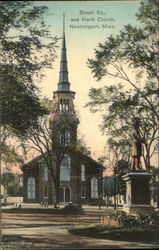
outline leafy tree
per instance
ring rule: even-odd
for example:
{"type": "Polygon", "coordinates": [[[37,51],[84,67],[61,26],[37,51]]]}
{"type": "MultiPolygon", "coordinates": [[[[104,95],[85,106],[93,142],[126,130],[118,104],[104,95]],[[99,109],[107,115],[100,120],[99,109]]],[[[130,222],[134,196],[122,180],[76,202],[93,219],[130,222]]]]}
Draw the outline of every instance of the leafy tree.
{"type": "Polygon", "coordinates": [[[126,184],[122,177],[123,175],[127,174],[129,170],[129,166],[127,161],[123,160],[119,160],[116,165],[116,167],[112,176],[106,176],[103,178],[104,182],[104,194],[106,197],[108,203],[108,197],[113,196],[114,196],[115,204],[114,203],[116,209],[116,196],[117,194],[126,196],[126,184]]]}
{"type": "Polygon", "coordinates": [[[99,43],[98,49],[95,50],[95,59],[89,59],[88,64],[97,80],[99,80],[106,76],[109,76],[117,79],[125,85],[130,86],[136,93],[140,94],[140,98],[146,102],[148,107],[153,113],[156,119],[158,120],[159,116],[156,108],[151,101],[157,100],[159,92],[158,89],[158,58],[159,60],[158,47],[159,43],[158,36],[158,0],[149,0],[146,2],[142,2],[139,9],[139,13],[136,15],[140,25],[139,27],[134,27],[129,24],[124,27],[117,36],[110,36],[104,44],[99,43]],[[136,77],[143,79],[143,89],[134,79],[134,74],[132,74],[135,69],[136,77]],[[144,92],[145,84],[147,83],[149,87],[144,92]]]}
{"type": "Polygon", "coordinates": [[[109,196],[113,196],[114,194],[114,180],[113,176],[108,176],[110,177],[106,176],[104,178],[103,176],[104,186],[104,196],[108,197],[109,196]]]}
{"type": "Polygon", "coordinates": [[[129,170],[129,166],[128,162],[124,160],[120,160],[119,162],[118,160],[116,171],[116,177],[117,193],[121,195],[124,195],[125,197],[126,193],[126,184],[122,177],[123,175],[127,174],[129,170]]]}
{"type": "Polygon", "coordinates": [[[108,145],[108,150],[105,156],[103,156],[103,160],[105,161],[106,169],[113,173],[114,174],[117,168],[118,162],[121,161],[128,161],[129,157],[128,145],[127,144],[124,140],[117,141],[111,138],[110,137],[107,141],[108,145]]]}
{"type": "Polygon", "coordinates": [[[55,57],[55,51],[57,38],[53,36],[52,38],[44,21],[44,16],[48,11],[47,7],[31,1],[0,1],[0,28],[1,32],[0,41],[0,59],[1,57],[0,66],[0,110],[0,153],[2,153],[2,160],[10,163],[12,159],[14,161],[20,158],[8,139],[15,136],[24,135],[29,127],[35,125],[37,117],[46,114],[46,110],[45,107],[41,106],[39,96],[39,91],[35,84],[37,82],[41,80],[44,74],[43,69],[51,67],[55,57]]]}
{"type": "Polygon", "coordinates": [[[7,194],[11,196],[22,196],[23,194],[23,188],[20,184],[19,181],[20,175],[15,174],[11,172],[4,172],[2,175],[2,184],[7,190],[7,194]]]}
{"type": "MultiPolygon", "coordinates": [[[[145,101],[142,99],[140,94],[136,93],[132,93],[132,91],[125,91],[121,84],[118,86],[112,85],[97,89],[92,88],[89,94],[91,101],[87,104],[91,109],[91,111],[96,112],[102,109],[103,111],[103,123],[101,127],[102,131],[106,133],[112,139],[120,142],[119,146],[123,147],[123,142],[126,146],[127,143],[127,154],[130,154],[131,146],[131,134],[132,124],[136,116],[140,115],[140,132],[143,139],[144,151],[143,157],[145,164],[147,170],[150,170],[150,161],[158,145],[158,124],[155,118],[154,114],[145,101]]],[[[155,107],[157,108],[157,102],[153,102],[155,107]]]]}
{"type": "Polygon", "coordinates": [[[144,158],[146,169],[150,171],[150,160],[158,145],[158,93],[159,95],[158,86],[158,45],[159,43],[157,34],[158,34],[158,0],[148,0],[146,3],[142,1],[138,14],[136,14],[138,20],[140,24],[139,27],[134,27],[130,25],[126,25],[117,36],[110,36],[104,44],[99,44],[98,49],[95,50],[95,59],[89,59],[88,64],[97,80],[100,80],[105,77],[112,77],[117,83],[107,83],[108,86],[98,89],[92,88],[89,94],[91,101],[87,104],[94,113],[103,107],[103,123],[102,130],[108,134],[110,138],[117,141],[121,140],[127,142],[127,145],[131,146],[130,141],[130,130],[135,116],[140,116],[141,133],[144,145],[144,158]]]}
{"type": "Polygon", "coordinates": [[[1,130],[1,138],[0,149],[2,156],[2,161],[5,162],[6,165],[11,164],[11,165],[14,164],[14,165],[19,162],[22,162],[22,157],[17,153],[17,149],[16,145],[12,146],[9,143],[7,146],[6,142],[8,138],[12,135],[13,137],[13,135],[8,127],[8,130],[7,130],[2,127],[1,130]]]}
{"type": "Polygon", "coordinates": [[[108,187],[109,193],[111,190],[111,195],[114,195],[114,209],[116,209],[116,195],[118,194],[122,194],[124,186],[122,179],[122,174],[124,175],[126,170],[127,173],[129,170],[129,166],[127,162],[128,162],[129,156],[129,148],[127,144],[128,143],[123,140],[119,140],[117,141],[111,138],[109,138],[107,142],[109,147],[108,146],[108,150],[105,156],[103,156],[103,160],[105,160],[106,169],[110,171],[108,172],[112,172],[113,176],[112,177],[113,179],[110,186],[105,186],[104,191],[105,189],[105,194],[109,196],[109,195],[106,190],[108,187]],[[122,164],[119,163],[123,163],[123,167],[122,164]],[[119,170],[118,168],[119,166],[119,170]]]}
{"type": "Polygon", "coordinates": [[[55,57],[55,47],[57,39],[51,37],[44,22],[44,13],[46,15],[47,7],[38,5],[30,1],[1,1],[0,6],[0,25],[1,35],[0,39],[1,49],[0,53],[1,61],[0,66],[1,86],[1,125],[8,125],[16,131],[23,133],[26,132],[27,128],[35,122],[38,115],[42,115],[44,112],[40,105],[39,96],[34,82],[38,80],[42,77],[42,69],[49,67],[51,67],[55,57]]]}
{"type": "Polygon", "coordinates": [[[90,148],[87,147],[85,143],[83,138],[79,138],[81,139],[77,139],[76,150],[82,152],[82,153],[88,155],[89,157],[91,153],[90,148]]]}

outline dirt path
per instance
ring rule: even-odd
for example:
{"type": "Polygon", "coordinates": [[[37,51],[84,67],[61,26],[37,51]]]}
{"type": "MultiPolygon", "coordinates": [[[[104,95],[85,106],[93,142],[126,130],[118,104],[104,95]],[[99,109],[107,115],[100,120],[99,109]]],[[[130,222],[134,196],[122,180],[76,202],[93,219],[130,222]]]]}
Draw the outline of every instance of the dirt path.
{"type": "Polygon", "coordinates": [[[75,216],[48,215],[44,214],[37,215],[33,215],[25,214],[26,215],[19,214],[3,214],[2,219],[2,250],[10,249],[8,250],[17,249],[51,249],[72,248],[99,249],[97,248],[104,249],[125,249],[132,248],[130,249],[139,248],[152,248],[153,246],[146,244],[137,243],[106,240],[100,239],[96,239],[88,237],[84,237],[72,235],[68,233],[68,228],[77,225],[82,225],[92,223],[99,223],[100,219],[100,216],[87,215],[75,216]]]}

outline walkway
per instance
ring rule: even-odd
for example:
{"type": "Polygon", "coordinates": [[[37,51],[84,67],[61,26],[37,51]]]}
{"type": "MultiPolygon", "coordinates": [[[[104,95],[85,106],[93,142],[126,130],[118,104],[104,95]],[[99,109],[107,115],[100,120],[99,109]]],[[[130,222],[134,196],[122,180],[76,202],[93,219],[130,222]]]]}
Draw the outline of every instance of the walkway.
{"type": "Polygon", "coordinates": [[[133,242],[123,242],[91,238],[72,235],[68,233],[68,228],[77,225],[86,225],[90,223],[98,223],[100,220],[100,216],[92,213],[96,211],[101,212],[94,208],[92,209],[90,208],[89,215],[73,216],[66,216],[47,214],[10,214],[4,213],[2,217],[2,224],[3,222],[2,233],[3,242],[2,249],[4,250],[8,249],[9,250],[15,249],[19,250],[24,249],[58,249],[65,248],[72,249],[70,248],[99,249],[125,249],[144,248],[142,249],[150,248],[154,248],[154,246],[133,242]]]}

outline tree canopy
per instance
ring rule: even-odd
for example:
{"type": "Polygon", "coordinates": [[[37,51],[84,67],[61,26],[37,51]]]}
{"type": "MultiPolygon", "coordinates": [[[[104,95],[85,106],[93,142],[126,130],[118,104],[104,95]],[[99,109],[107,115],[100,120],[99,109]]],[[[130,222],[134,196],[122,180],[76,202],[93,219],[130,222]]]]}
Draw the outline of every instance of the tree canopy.
{"type": "Polygon", "coordinates": [[[0,42],[0,121],[1,138],[0,147],[0,152],[2,155],[2,160],[6,163],[14,163],[21,160],[15,147],[19,145],[13,145],[9,139],[24,136],[27,132],[28,128],[33,127],[36,123],[38,117],[42,116],[48,112],[48,108],[41,103],[39,96],[40,96],[40,92],[36,84],[43,79],[45,68],[51,68],[55,57],[55,51],[58,38],[51,35],[45,21],[45,16],[50,14],[47,7],[40,3],[29,1],[0,1],[0,29],[1,31],[0,42]]]}
{"type": "Polygon", "coordinates": [[[103,44],[99,43],[98,47],[95,51],[95,59],[88,59],[88,65],[97,81],[101,80],[106,82],[104,87],[98,88],[91,88],[89,93],[90,101],[86,106],[89,106],[92,112],[102,111],[103,119],[103,123],[101,127],[102,131],[106,132],[110,139],[119,145],[122,140],[121,147],[126,147],[123,145],[131,146],[130,135],[130,131],[135,117],[139,115],[140,121],[140,130],[143,140],[145,152],[144,157],[145,164],[147,169],[150,169],[150,159],[157,148],[158,144],[158,120],[159,116],[158,111],[158,99],[159,95],[158,82],[158,61],[159,57],[158,48],[159,43],[158,36],[158,0],[149,0],[146,2],[141,2],[139,10],[136,15],[139,25],[137,26],[133,26],[129,24],[123,27],[119,34],[115,36],[111,35],[103,44]]]}
{"type": "Polygon", "coordinates": [[[44,68],[51,67],[55,57],[55,49],[57,38],[50,35],[48,29],[44,21],[44,16],[47,12],[47,8],[31,1],[0,1],[0,28],[1,32],[0,41],[1,48],[0,53],[1,60],[0,65],[0,73],[1,77],[0,94],[1,98],[0,107],[1,126],[10,126],[15,133],[20,133],[24,134],[29,126],[33,125],[34,122],[38,116],[43,114],[47,111],[40,106],[39,93],[35,83],[41,79],[43,73],[42,71],[44,68]]]}
{"type": "Polygon", "coordinates": [[[23,194],[23,188],[20,184],[20,177],[22,176],[13,173],[11,172],[6,172],[2,174],[2,184],[7,190],[7,194],[11,196],[22,196],[23,194]]]}
{"type": "Polygon", "coordinates": [[[95,59],[89,59],[88,64],[97,80],[99,80],[106,76],[110,76],[119,80],[123,84],[128,85],[134,89],[138,93],[140,93],[141,97],[146,101],[149,107],[153,112],[157,119],[159,118],[158,113],[153,104],[152,101],[159,94],[158,87],[158,61],[159,57],[158,48],[159,43],[158,34],[158,0],[150,0],[147,2],[141,2],[140,6],[139,11],[136,15],[139,22],[139,27],[134,27],[130,24],[125,26],[118,35],[108,37],[104,44],[99,43],[98,48],[99,49],[95,49],[95,59]],[[133,72],[135,69],[136,76],[144,81],[142,84],[143,88],[139,86],[138,82],[134,81],[134,80],[128,72],[128,71],[133,72]],[[144,87],[147,82],[149,86],[153,86],[148,88],[146,92],[143,92],[144,87]],[[143,78],[146,73],[146,80],[143,78]],[[151,101],[150,95],[153,99],[151,101]]]}
{"type": "MultiPolygon", "coordinates": [[[[158,124],[154,114],[148,105],[146,101],[142,99],[140,93],[132,93],[132,91],[124,91],[122,84],[118,86],[113,85],[107,86],[97,89],[92,88],[89,94],[91,101],[87,104],[93,112],[103,109],[103,123],[101,126],[102,131],[106,133],[109,138],[108,145],[112,147],[112,151],[115,145],[122,149],[128,155],[130,154],[131,146],[131,134],[132,124],[136,116],[140,115],[140,132],[143,139],[144,151],[143,155],[146,168],[150,170],[150,160],[152,156],[156,150],[158,146],[158,124]]],[[[158,108],[157,107],[157,103],[154,102],[154,107],[158,108]]]]}

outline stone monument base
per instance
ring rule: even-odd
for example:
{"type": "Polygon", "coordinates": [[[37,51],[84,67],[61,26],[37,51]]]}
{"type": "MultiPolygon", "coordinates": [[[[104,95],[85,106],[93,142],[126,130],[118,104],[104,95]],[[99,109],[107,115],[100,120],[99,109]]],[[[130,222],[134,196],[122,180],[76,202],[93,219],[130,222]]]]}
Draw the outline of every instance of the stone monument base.
{"type": "Polygon", "coordinates": [[[126,183],[126,203],[123,207],[123,210],[126,212],[131,214],[145,212],[149,212],[153,211],[153,206],[151,206],[150,201],[150,187],[149,183],[150,177],[151,176],[149,173],[145,172],[141,172],[137,171],[138,172],[131,172],[123,176],[123,178],[126,183]]]}
{"type": "Polygon", "coordinates": [[[132,204],[131,205],[125,204],[123,207],[123,211],[127,212],[125,213],[134,214],[141,213],[145,212],[143,213],[152,212],[154,210],[153,206],[149,205],[145,205],[139,204],[136,205],[132,204]]]}

